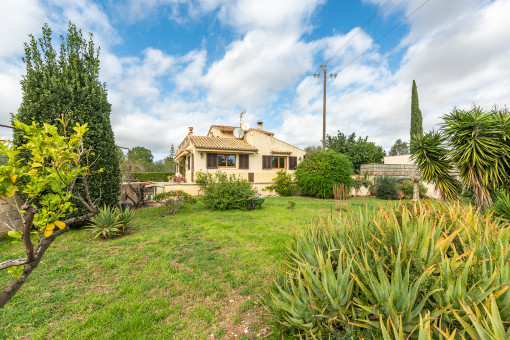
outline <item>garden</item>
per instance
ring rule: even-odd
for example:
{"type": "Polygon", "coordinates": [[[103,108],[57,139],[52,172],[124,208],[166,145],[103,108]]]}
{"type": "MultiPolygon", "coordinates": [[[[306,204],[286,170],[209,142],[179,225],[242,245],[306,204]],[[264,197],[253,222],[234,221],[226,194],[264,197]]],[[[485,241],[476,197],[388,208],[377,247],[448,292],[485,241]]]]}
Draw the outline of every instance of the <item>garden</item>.
{"type": "MultiPolygon", "coordinates": [[[[71,23],[68,35],[62,42],[60,56],[53,48],[49,26],[43,26],[43,38],[26,43],[27,74],[23,80],[24,100],[17,114],[13,115],[14,137],[12,143],[0,142],[0,152],[6,161],[0,167],[0,195],[22,217],[20,228],[11,228],[0,240],[0,338],[237,338],[440,339],[510,339],[510,318],[510,115],[505,108],[457,110],[443,116],[439,130],[424,133],[413,82],[410,152],[417,169],[403,181],[390,178],[351,177],[362,162],[358,153],[342,149],[347,145],[370,146],[371,157],[380,158],[384,151],[362,138],[340,134],[327,140],[331,148],[310,152],[291,174],[281,170],[266,189],[281,196],[267,198],[260,209],[247,210],[257,192],[248,180],[221,172],[197,173],[196,181],[201,187],[201,198],[177,190],[154,195],[160,206],[134,210],[118,208],[121,171],[109,119],[110,110],[104,85],[98,81],[99,59],[91,39],[87,42],[71,23]],[[366,186],[376,197],[346,199],[348,188],[366,186]],[[442,199],[427,199],[421,181],[432,183],[442,199]],[[48,96],[38,96],[41,87],[47,89],[48,96]],[[55,107],[65,107],[65,113],[55,111],[55,107]]],[[[137,149],[140,158],[145,151],[137,149]]]]}
{"type": "MultiPolygon", "coordinates": [[[[347,206],[373,209],[385,201],[374,199],[358,199],[341,203],[337,201],[294,197],[289,198],[275,197],[267,200],[261,210],[247,211],[212,211],[202,202],[183,206],[175,216],[161,217],[161,210],[157,207],[136,210],[133,228],[124,236],[105,240],[97,239],[86,229],[71,230],[55,242],[23,288],[0,312],[0,338],[190,338],[235,337],[249,339],[271,333],[278,325],[267,310],[266,301],[273,278],[280,266],[279,261],[285,257],[289,237],[306,224],[323,219],[347,206]],[[294,203],[294,209],[288,209],[290,201],[294,203]]],[[[20,249],[11,243],[12,238],[4,237],[0,242],[0,253],[4,256],[18,256],[20,249]]],[[[0,285],[8,284],[11,279],[4,271],[0,277],[0,285]]]]}

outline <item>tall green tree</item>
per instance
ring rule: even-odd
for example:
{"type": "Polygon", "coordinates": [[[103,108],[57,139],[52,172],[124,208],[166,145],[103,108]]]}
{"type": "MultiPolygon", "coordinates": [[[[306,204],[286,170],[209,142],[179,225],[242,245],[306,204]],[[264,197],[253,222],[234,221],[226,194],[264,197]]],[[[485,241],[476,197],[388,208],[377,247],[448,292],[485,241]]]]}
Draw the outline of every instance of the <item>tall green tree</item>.
{"type": "MultiPolygon", "coordinates": [[[[84,38],[81,31],[69,22],[67,35],[60,37],[61,41],[59,51],[55,50],[52,40],[52,31],[46,23],[42,28],[42,36],[36,39],[32,34],[29,42],[25,44],[25,55],[22,59],[26,66],[26,73],[21,82],[23,94],[22,102],[17,114],[13,115],[12,122],[16,119],[28,125],[33,122],[55,124],[57,119],[63,118],[70,127],[77,123],[88,125],[89,131],[84,139],[84,148],[92,150],[96,159],[91,166],[91,171],[96,174],[87,179],[92,200],[97,200],[98,206],[118,204],[120,185],[120,173],[116,147],[110,121],[111,105],[108,103],[106,85],[99,80],[99,48],[95,48],[91,33],[88,40],[84,38]],[[102,168],[102,172],[96,173],[102,168]]],[[[15,130],[13,143],[18,146],[25,142],[21,130],[15,130]]],[[[88,209],[76,200],[78,209],[75,214],[84,214],[88,209]]],[[[77,181],[77,188],[81,194],[85,195],[83,185],[77,181]]],[[[68,133],[59,124],[59,133],[68,133]]]]}
{"type": "MultiPolygon", "coordinates": [[[[411,100],[411,117],[410,138],[411,144],[414,138],[423,136],[422,118],[422,114],[419,105],[418,95],[417,88],[415,80],[413,80],[411,100]]],[[[419,183],[421,179],[420,173],[417,171],[412,174],[413,186],[413,201],[417,201],[420,199],[419,192],[419,183]]]]}
{"type": "Polygon", "coordinates": [[[415,80],[413,80],[412,90],[411,103],[411,119],[410,138],[411,141],[415,135],[422,136],[423,134],[422,119],[422,115],[421,111],[419,107],[419,102],[417,88],[415,80]]]}
{"type": "Polygon", "coordinates": [[[355,133],[348,136],[339,131],[338,131],[336,136],[326,136],[326,146],[328,150],[332,150],[347,155],[353,166],[355,172],[360,172],[360,168],[362,164],[374,163],[378,163],[382,162],[384,156],[386,155],[384,150],[381,146],[377,146],[374,142],[368,142],[368,135],[364,138],[358,137],[357,139],[355,133]]]}
{"type": "Polygon", "coordinates": [[[408,143],[401,140],[402,139],[397,139],[394,144],[391,148],[389,153],[389,157],[390,156],[404,155],[409,154],[409,150],[408,143]]]}
{"type": "Polygon", "coordinates": [[[175,150],[173,142],[171,145],[170,152],[170,157],[174,158],[175,156],[175,150]]]}
{"type": "Polygon", "coordinates": [[[128,153],[127,158],[128,156],[129,161],[135,164],[145,165],[152,164],[154,158],[151,151],[148,149],[144,147],[140,146],[136,146],[129,150],[128,153]]]}

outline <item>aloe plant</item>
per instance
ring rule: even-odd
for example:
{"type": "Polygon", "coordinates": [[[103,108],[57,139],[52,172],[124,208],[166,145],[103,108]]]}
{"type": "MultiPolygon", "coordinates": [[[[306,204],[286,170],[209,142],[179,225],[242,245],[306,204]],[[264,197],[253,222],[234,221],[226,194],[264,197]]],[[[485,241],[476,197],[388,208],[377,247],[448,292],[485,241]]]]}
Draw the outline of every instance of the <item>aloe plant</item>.
{"type": "MultiPolygon", "coordinates": [[[[361,210],[342,211],[339,215],[322,220],[297,232],[289,247],[289,256],[283,273],[271,295],[271,305],[276,317],[284,327],[310,337],[399,338],[469,339],[471,335],[463,325],[468,324],[474,327],[470,312],[464,307],[468,304],[472,311],[488,309],[487,300],[492,298],[504,325],[510,317],[510,225],[469,205],[419,202],[412,205],[402,205],[397,208],[383,207],[371,215],[361,210]]],[[[490,318],[482,315],[487,321],[484,327],[489,327],[490,318]]]]}

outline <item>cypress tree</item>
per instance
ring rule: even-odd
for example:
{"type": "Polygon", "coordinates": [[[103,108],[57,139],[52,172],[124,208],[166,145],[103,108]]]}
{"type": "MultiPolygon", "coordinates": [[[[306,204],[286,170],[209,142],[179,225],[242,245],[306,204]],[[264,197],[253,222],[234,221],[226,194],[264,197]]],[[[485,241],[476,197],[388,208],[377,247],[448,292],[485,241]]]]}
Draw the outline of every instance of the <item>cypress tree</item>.
{"type": "Polygon", "coordinates": [[[413,80],[412,90],[411,105],[411,121],[410,136],[412,140],[415,135],[421,136],[423,135],[422,120],[422,114],[419,105],[418,95],[417,88],[415,80],[413,80]]]}
{"type": "MultiPolygon", "coordinates": [[[[82,124],[87,123],[89,130],[84,137],[84,148],[91,148],[96,159],[90,161],[92,174],[88,179],[88,185],[92,200],[99,198],[98,206],[118,204],[120,188],[120,173],[116,147],[110,120],[111,106],[107,100],[106,84],[99,82],[99,48],[95,49],[91,33],[88,40],[84,39],[81,30],[77,30],[76,26],[69,22],[67,37],[61,36],[61,43],[59,53],[52,47],[52,32],[46,23],[42,29],[42,37],[37,39],[30,35],[30,41],[25,44],[25,55],[22,60],[26,65],[26,73],[21,82],[23,94],[22,103],[16,114],[11,117],[29,125],[31,122],[57,124],[56,119],[65,118],[71,127],[78,123],[82,124]],[[100,169],[104,170],[99,173],[95,173],[100,169]]],[[[16,130],[14,136],[14,144],[19,145],[23,142],[23,136],[16,130]]],[[[82,213],[86,208],[76,201],[77,210],[76,214],[82,213]]],[[[78,183],[77,189],[83,191],[82,186],[78,183]]]]}

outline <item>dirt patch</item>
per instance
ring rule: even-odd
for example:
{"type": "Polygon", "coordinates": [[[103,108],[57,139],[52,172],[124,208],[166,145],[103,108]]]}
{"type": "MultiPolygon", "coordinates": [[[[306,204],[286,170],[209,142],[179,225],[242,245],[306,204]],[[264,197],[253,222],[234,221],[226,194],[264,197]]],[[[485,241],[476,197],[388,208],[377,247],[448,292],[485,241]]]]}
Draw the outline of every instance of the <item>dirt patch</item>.
{"type": "MultiPolygon", "coordinates": [[[[253,296],[241,296],[238,289],[226,297],[223,302],[226,313],[222,316],[222,320],[217,326],[226,331],[222,338],[229,339],[236,339],[242,335],[248,336],[250,338],[259,338],[267,334],[272,330],[268,327],[263,326],[268,323],[270,317],[264,316],[265,313],[258,300],[254,300],[253,296]]],[[[214,333],[209,338],[215,338],[214,333]]]]}

